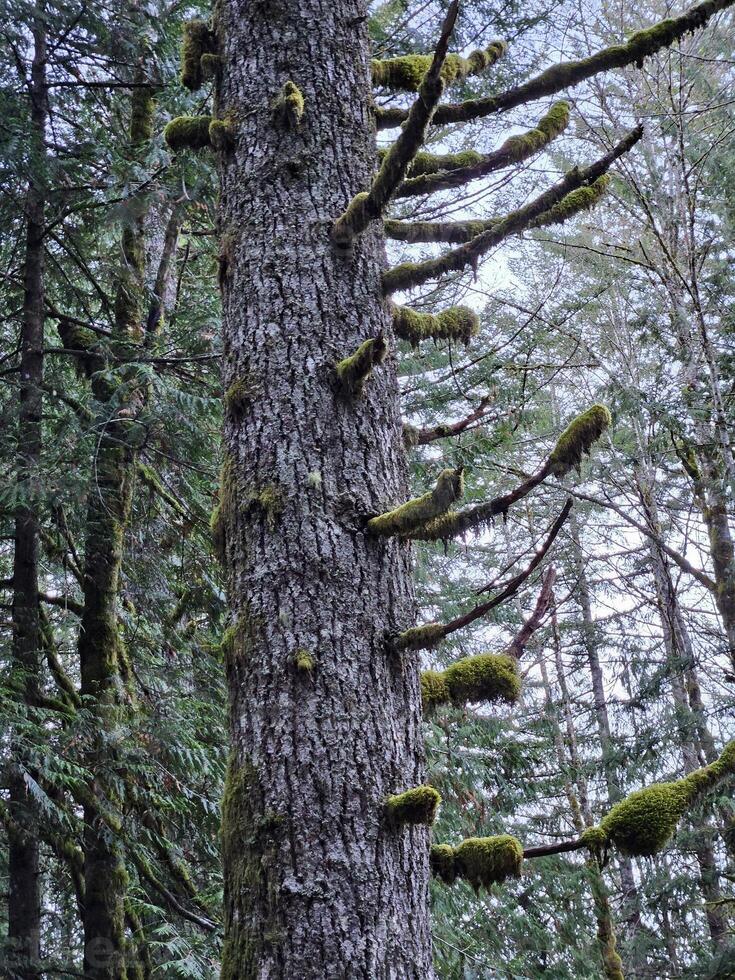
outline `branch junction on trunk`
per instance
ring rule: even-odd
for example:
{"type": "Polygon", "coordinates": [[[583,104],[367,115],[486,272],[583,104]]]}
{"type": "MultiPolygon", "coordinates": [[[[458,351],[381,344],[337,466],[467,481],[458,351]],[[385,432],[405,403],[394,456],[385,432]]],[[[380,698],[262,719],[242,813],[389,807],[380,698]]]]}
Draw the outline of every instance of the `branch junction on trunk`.
{"type": "Polygon", "coordinates": [[[433,786],[423,785],[389,797],[386,803],[386,812],[390,821],[395,825],[429,825],[433,824],[441,798],[439,793],[433,786]]]}

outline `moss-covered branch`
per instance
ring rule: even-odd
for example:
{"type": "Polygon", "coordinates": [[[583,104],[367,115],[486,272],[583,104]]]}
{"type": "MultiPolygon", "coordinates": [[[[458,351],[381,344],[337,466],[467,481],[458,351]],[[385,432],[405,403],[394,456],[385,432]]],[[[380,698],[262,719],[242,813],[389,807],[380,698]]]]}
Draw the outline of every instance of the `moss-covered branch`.
{"type": "MultiPolygon", "coordinates": [[[[705,25],[712,16],[732,5],[733,0],[704,0],[677,18],[667,18],[630,36],[627,42],[607,47],[586,58],[561,63],[550,68],[525,83],[494,96],[470,100],[457,104],[440,105],[434,114],[433,122],[438,125],[467,121],[510,109],[571,88],[604,71],[632,64],[641,65],[643,60],[705,25]]],[[[391,128],[402,124],[407,114],[402,109],[387,109],[377,111],[378,129],[391,128]]]]}
{"type": "Polygon", "coordinates": [[[181,53],[181,84],[191,91],[197,91],[207,79],[211,77],[216,60],[216,38],[207,23],[201,20],[192,20],[184,23],[181,53]]]}
{"type": "Polygon", "coordinates": [[[400,198],[426,194],[461,186],[472,180],[487,176],[495,171],[527,160],[545,147],[565,130],[569,123],[570,107],[567,102],[557,102],[535,127],[522,134],[509,137],[496,151],[481,156],[479,160],[467,164],[450,167],[442,171],[408,178],[402,183],[395,196],[400,198]]]}
{"type": "Polygon", "coordinates": [[[432,490],[392,510],[372,518],[367,523],[368,530],[374,534],[390,536],[409,534],[417,528],[447,512],[454,502],[461,498],[464,489],[463,468],[454,469],[446,469],[441,472],[432,490]]]}
{"type": "Polygon", "coordinates": [[[435,341],[445,339],[456,340],[467,345],[480,329],[480,317],[472,310],[466,307],[452,307],[438,314],[423,313],[404,306],[394,306],[393,311],[393,324],[396,335],[400,338],[409,341],[413,347],[417,347],[421,341],[431,339],[435,341]]]}
{"type": "Polygon", "coordinates": [[[355,237],[363,232],[371,221],[381,217],[389,201],[404,178],[408,169],[424,140],[427,128],[434,110],[442,93],[444,84],[441,73],[447,52],[448,43],[457,17],[458,0],[453,0],[444,22],[440,38],[430,65],[420,84],[418,95],[407,115],[401,134],[387,153],[368,191],[358,194],[350,203],[345,211],[335,222],[332,229],[332,242],[342,251],[349,252],[355,237]]]}
{"type": "Polygon", "coordinates": [[[475,267],[482,256],[509,236],[527,229],[534,220],[565,199],[570,192],[593,182],[606,173],[615,160],[632,148],[642,135],[642,128],[638,127],[626,135],[613,149],[586,168],[574,168],[566,173],[562,179],[528,204],[509,214],[498,223],[477,235],[466,244],[450,251],[437,258],[418,263],[405,263],[387,271],[383,276],[383,287],[386,294],[420,285],[450,272],[460,271],[467,267],[475,267]]]}
{"type": "Polygon", "coordinates": [[[521,873],[523,858],[523,849],[519,841],[511,835],[504,834],[496,836],[483,838],[468,838],[455,847],[444,844],[431,846],[430,863],[433,874],[449,885],[460,879],[466,880],[476,891],[481,887],[489,888],[492,884],[500,883],[511,877],[518,878],[521,873]]]}
{"type": "Polygon", "coordinates": [[[347,397],[352,398],[361,395],[366,381],[371,376],[373,368],[384,361],[388,352],[388,344],[382,334],[362,343],[355,353],[337,363],[335,369],[339,385],[342,391],[347,397]]]}
{"type": "MultiPolygon", "coordinates": [[[[411,244],[420,243],[441,242],[460,244],[468,242],[477,236],[501,225],[507,219],[508,215],[481,221],[475,220],[448,222],[406,222],[394,220],[385,220],[384,227],[386,237],[411,244]]],[[[530,221],[521,231],[531,230],[556,224],[561,224],[575,216],[593,208],[601,199],[609,186],[610,176],[606,174],[589,184],[567,193],[562,200],[530,221]]]]}
{"type": "Polygon", "coordinates": [[[459,659],[444,671],[428,670],[421,673],[422,706],[426,715],[440,705],[449,704],[460,706],[469,703],[515,703],[520,696],[521,682],[517,659],[507,655],[482,654],[459,659]]]}
{"type": "MultiPolygon", "coordinates": [[[[408,55],[382,60],[375,59],[371,61],[372,80],[374,85],[391,89],[395,91],[417,92],[432,63],[432,55],[408,55]]],[[[495,40],[484,49],[475,50],[467,58],[454,54],[447,54],[441,73],[442,79],[446,85],[483,72],[496,63],[507,51],[507,44],[501,40],[495,40]]]]}
{"type": "MultiPolygon", "coordinates": [[[[541,546],[525,569],[508,581],[504,588],[490,600],[479,604],[466,613],[446,623],[431,623],[408,629],[393,639],[392,645],[395,650],[411,650],[428,649],[434,646],[447,636],[470,624],[504,603],[515,594],[540,564],[549,550],[571,511],[572,501],[568,499],[541,546]]],[[[447,515],[450,519],[455,515],[447,515]]],[[[440,517],[437,522],[443,521],[440,517]]]]}
{"type": "Polygon", "coordinates": [[[385,804],[387,817],[391,823],[397,826],[402,825],[431,825],[434,821],[438,807],[441,801],[440,795],[434,787],[427,785],[423,785],[408,790],[400,794],[389,797],[385,804]]]}
{"type": "Polygon", "coordinates": [[[441,516],[417,528],[409,535],[416,540],[448,540],[470,531],[480,530],[488,526],[496,516],[506,513],[512,504],[523,498],[551,475],[561,477],[580,464],[584,454],[589,453],[594,443],[606,430],[611,423],[610,411],[603,405],[593,405],[570,423],[559,438],[549,457],[539,470],[512,491],[483,503],[441,516]]]}
{"type": "Polygon", "coordinates": [[[604,405],[595,404],[574,419],[570,423],[559,438],[549,460],[552,475],[562,478],[573,469],[579,470],[583,456],[590,453],[592,447],[612,423],[611,413],[604,405]]]}
{"type": "Polygon", "coordinates": [[[213,120],[211,116],[201,115],[203,116],[180,116],[170,121],[164,129],[164,140],[172,151],[177,152],[187,149],[195,151],[211,147],[210,132],[210,126],[213,120]]]}
{"type": "Polygon", "coordinates": [[[649,856],[661,851],[672,837],[681,818],[697,803],[699,799],[725,779],[735,775],[735,741],[730,741],[716,761],[674,782],[658,783],[634,792],[613,806],[597,827],[590,828],[582,834],[580,840],[593,851],[612,844],[624,853],[633,856],[649,856]]]}

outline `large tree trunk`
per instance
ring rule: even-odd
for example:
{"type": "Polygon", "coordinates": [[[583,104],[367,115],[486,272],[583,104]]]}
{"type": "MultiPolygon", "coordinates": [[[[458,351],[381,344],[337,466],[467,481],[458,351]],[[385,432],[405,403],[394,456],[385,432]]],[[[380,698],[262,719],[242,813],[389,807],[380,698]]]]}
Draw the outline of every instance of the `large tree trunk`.
{"type": "MultiPolygon", "coordinates": [[[[33,704],[39,687],[41,628],[39,607],[40,477],[42,438],[44,315],[44,222],[46,186],[45,159],[45,130],[48,110],[46,84],[46,32],[41,4],[33,24],[34,51],[30,86],[32,138],[29,186],[26,201],[26,248],[24,272],[24,295],[20,343],[20,394],[17,479],[19,500],[15,516],[12,623],[13,627],[12,657],[19,688],[27,704],[33,704]]],[[[10,805],[13,823],[9,831],[9,857],[8,937],[14,976],[23,979],[40,977],[40,940],[41,910],[38,817],[29,798],[22,756],[10,779],[10,805]]]]}
{"type": "Polygon", "coordinates": [[[227,648],[233,751],[224,804],[225,934],[222,975],[230,980],[252,977],[432,977],[428,908],[428,845],[426,828],[394,829],[385,821],[384,797],[422,782],[424,774],[418,669],[414,655],[395,656],[386,649],[386,636],[412,624],[414,609],[409,545],[366,535],[363,517],[406,498],[407,486],[396,376],[391,361],[375,370],[362,397],[347,401],[336,389],[333,364],[391,325],[379,286],[384,244],[377,226],[359,238],[351,258],[334,254],[329,227],[355,193],[366,187],[375,163],[365,2],[308,0],[295,4],[224,0],[217,26],[222,63],[217,109],[236,120],[235,149],[220,160],[226,416],[221,516],[234,627],[227,648]],[[291,130],[272,111],[274,100],[287,80],[295,81],[306,99],[303,122],[291,130]],[[313,670],[298,669],[299,650],[313,658],[313,670]]]}

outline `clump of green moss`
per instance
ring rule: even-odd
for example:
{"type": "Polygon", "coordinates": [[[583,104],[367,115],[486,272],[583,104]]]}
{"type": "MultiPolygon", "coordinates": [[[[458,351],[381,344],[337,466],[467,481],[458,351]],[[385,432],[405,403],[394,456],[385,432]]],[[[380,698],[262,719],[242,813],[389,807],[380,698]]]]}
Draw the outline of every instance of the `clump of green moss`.
{"type": "MultiPolygon", "coordinates": [[[[383,60],[374,59],[371,63],[372,80],[374,85],[401,91],[417,92],[433,60],[432,55],[407,55],[383,60]]],[[[446,85],[471,75],[478,74],[494,64],[508,49],[504,41],[496,40],[485,49],[473,51],[467,58],[452,54],[446,56],[441,75],[446,85]]]]}
{"type": "Polygon", "coordinates": [[[460,659],[445,670],[444,674],[452,702],[457,705],[475,701],[491,702],[502,701],[508,703],[513,703],[518,700],[521,690],[521,682],[517,661],[514,657],[505,655],[481,654],[460,659]]]}
{"type": "Polygon", "coordinates": [[[430,851],[430,866],[432,873],[443,881],[448,884],[453,884],[456,879],[457,875],[455,864],[455,849],[450,845],[440,844],[438,845],[432,845],[430,851]]]}
{"type": "Polygon", "coordinates": [[[428,713],[438,705],[448,703],[450,700],[449,690],[444,671],[428,670],[422,672],[420,678],[421,685],[422,705],[424,713],[428,713]]]}
{"type": "Polygon", "coordinates": [[[593,445],[612,423],[612,417],[608,409],[603,405],[595,404],[573,420],[560,436],[550,458],[551,474],[561,478],[574,468],[579,469],[584,454],[589,454],[593,445]]]}
{"type": "Polygon", "coordinates": [[[267,525],[271,532],[275,529],[276,523],[284,508],[284,500],[282,491],[276,485],[270,484],[265,486],[250,498],[250,504],[255,507],[261,510],[265,516],[267,525]]]}
{"type": "Polygon", "coordinates": [[[143,87],[133,89],[131,112],[130,136],[132,145],[149,143],[153,136],[155,108],[156,102],[150,90],[143,87]]]}
{"type": "Polygon", "coordinates": [[[678,781],[655,784],[632,793],[613,807],[600,823],[599,828],[606,838],[624,853],[634,856],[650,856],[660,851],[672,837],[681,818],[701,796],[724,778],[735,773],[735,740],[726,746],[718,760],[708,766],[693,772],[678,781]]]}
{"type": "Polygon", "coordinates": [[[434,821],[437,809],[441,801],[440,795],[434,787],[427,785],[422,785],[390,797],[386,802],[386,812],[391,822],[396,825],[415,824],[431,825],[434,821]]]}
{"type": "Polygon", "coordinates": [[[469,882],[476,890],[482,887],[489,888],[492,884],[502,882],[508,878],[520,876],[523,858],[523,848],[519,841],[511,835],[504,834],[496,836],[481,838],[468,838],[455,847],[447,845],[433,845],[430,854],[430,862],[433,873],[450,885],[459,877],[469,882]]]}
{"type": "Polygon", "coordinates": [[[505,835],[483,838],[469,838],[461,842],[455,850],[455,861],[458,875],[467,881],[476,889],[482,886],[488,888],[491,884],[501,882],[510,877],[519,877],[523,859],[523,848],[519,841],[511,835],[505,835]]]}
{"type": "Polygon", "coordinates": [[[443,671],[426,670],[421,676],[423,710],[428,713],[441,704],[451,704],[458,706],[474,702],[502,702],[510,704],[517,702],[521,692],[521,679],[517,661],[514,657],[506,655],[481,654],[460,659],[443,671]]]}
{"type": "Polygon", "coordinates": [[[305,100],[303,94],[295,83],[289,80],[283,86],[273,105],[273,111],[274,119],[287,129],[298,129],[302,123],[305,110],[305,100]]]}
{"type": "Polygon", "coordinates": [[[315,665],[314,659],[311,653],[305,649],[298,649],[295,655],[294,662],[297,670],[302,673],[306,674],[310,674],[313,672],[315,665]]]}
{"type": "Polygon", "coordinates": [[[342,391],[347,397],[354,398],[362,394],[365,383],[372,373],[373,368],[384,361],[388,352],[388,345],[382,334],[377,337],[369,339],[362,343],[355,353],[337,363],[335,368],[339,385],[342,391]]]}
{"type": "Polygon", "coordinates": [[[429,649],[441,641],[445,635],[445,628],[443,623],[431,622],[419,626],[413,627],[393,638],[392,645],[394,650],[412,650],[429,649]]]}
{"type": "Polygon", "coordinates": [[[210,125],[213,119],[209,116],[180,116],[170,121],[164,130],[164,138],[169,148],[176,152],[188,149],[197,151],[211,146],[210,137],[210,125]]]}
{"type": "Polygon", "coordinates": [[[608,843],[608,837],[604,830],[598,826],[593,826],[585,829],[580,836],[580,839],[592,854],[599,855],[603,852],[608,843]]]}
{"type": "Polygon", "coordinates": [[[202,60],[203,55],[211,55],[216,53],[216,40],[207,23],[201,20],[196,19],[184,23],[181,54],[181,84],[191,91],[196,91],[202,86],[204,79],[202,60]]]}
{"type": "Polygon", "coordinates": [[[420,497],[412,500],[390,511],[370,519],[367,526],[372,533],[383,535],[396,535],[407,534],[429,521],[446,512],[462,495],[464,491],[463,466],[456,469],[446,469],[441,472],[433,489],[420,497]]]}
{"type": "Polygon", "coordinates": [[[235,416],[240,416],[252,401],[254,396],[252,385],[248,379],[238,379],[231,384],[227,389],[224,396],[224,405],[227,412],[235,416]]]}
{"type": "Polygon", "coordinates": [[[234,127],[229,119],[212,119],[209,125],[208,136],[209,134],[209,142],[213,149],[219,152],[224,152],[232,148],[234,144],[234,127]]]}
{"type": "Polygon", "coordinates": [[[404,306],[393,306],[393,325],[397,336],[410,342],[413,347],[417,347],[422,340],[431,339],[435,340],[452,339],[468,344],[478,332],[480,327],[479,315],[467,307],[452,307],[436,315],[420,312],[404,306]]]}
{"type": "Polygon", "coordinates": [[[453,171],[479,165],[484,159],[483,154],[473,150],[465,150],[451,154],[434,154],[427,152],[420,152],[413,159],[407,175],[409,179],[414,177],[430,175],[441,172],[453,171]]]}
{"type": "Polygon", "coordinates": [[[221,63],[221,57],[215,53],[205,52],[200,59],[201,76],[203,81],[210,81],[215,78],[221,63]]]}

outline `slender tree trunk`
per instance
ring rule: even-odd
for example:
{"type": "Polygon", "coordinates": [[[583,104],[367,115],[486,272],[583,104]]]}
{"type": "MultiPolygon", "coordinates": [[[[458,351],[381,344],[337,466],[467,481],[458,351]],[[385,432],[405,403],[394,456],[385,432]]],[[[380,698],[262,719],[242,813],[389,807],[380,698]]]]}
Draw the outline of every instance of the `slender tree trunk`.
{"type": "MultiPolygon", "coordinates": [[[[101,408],[96,428],[100,435],[94,460],[93,479],[88,501],[84,572],[84,602],[78,648],[81,673],[81,692],[94,706],[99,734],[87,761],[95,776],[93,791],[107,806],[120,807],[121,801],[118,789],[122,731],[121,722],[127,695],[125,689],[130,669],[120,631],[117,607],[125,530],[129,519],[137,447],[141,441],[142,430],[138,416],[145,402],[145,387],[133,365],[124,366],[130,358],[131,346],[142,342],[145,292],[144,206],[137,201],[138,211],[123,231],[120,275],[115,304],[114,349],[119,358],[114,375],[100,371],[92,375],[92,389],[101,408]]],[[[85,807],[85,859],[84,962],[85,976],[97,980],[126,980],[125,944],[125,899],[128,877],[119,843],[100,819],[98,806],[85,807]]],[[[153,97],[141,87],[133,91],[130,138],[132,150],[151,137],[154,109],[153,97]]]]}
{"type": "Polygon", "coordinates": [[[335,386],[334,365],[371,336],[392,334],[390,318],[381,297],[382,237],[376,225],[360,236],[350,257],[335,255],[329,238],[331,224],[355,193],[367,187],[376,156],[372,119],[366,5],[362,0],[258,3],[224,0],[217,25],[222,63],[217,110],[236,121],[235,149],[221,158],[221,231],[226,400],[225,453],[220,510],[233,619],[227,650],[233,749],[223,809],[225,916],[222,978],[433,977],[428,910],[428,844],[426,828],[389,827],[382,806],[387,795],[419,784],[425,778],[417,658],[388,652],[385,637],[414,622],[410,545],[368,537],[363,519],[408,497],[396,375],[391,360],[375,369],[361,397],[345,399],[335,386]],[[301,124],[289,129],[271,110],[281,87],[291,79],[303,93],[306,108],[301,124]],[[298,669],[298,651],[308,651],[314,668],[298,669]]]}
{"type": "MultiPolygon", "coordinates": [[[[34,46],[30,84],[32,138],[30,143],[29,186],[26,199],[26,247],[24,271],[24,295],[20,342],[20,402],[18,428],[17,505],[15,517],[12,620],[13,626],[12,657],[26,704],[33,704],[39,687],[41,632],[38,591],[39,566],[43,381],[44,312],[44,222],[47,176],[45,172],[45,132],[48,110],[46,83],[47,42],[43,3],[39,5],[32,27],[34,46]]],[[[15,963],[13,976],[24,979],[40,977],[40,943],[41,909],[38,818],[29,796],[24,775],[25,762],[21,756],[14,767],[10,787],[10,805],[14,823],[9,832],[9,870],[8,935],[11,962],[15,963]]]]}
{"type": "MultiPolygon", "coordinates": [[[[583,644],[588,660],[593,691],[594,709],[602,753],[603,769],[609,804],[614,804],[622,798],[623,793],[619,784],[614,742],[612,737],[601,665],[597,648],[596,631],[592,615],[591,599],[585,570],[578,525],[573,512],[570,521],[573,566],[578,586],[577,595],[582,614],[583,644]]],[[[644,934],[640,908],[640,900],[631,859],[624,855],[619,855],[617,861],[619,867],[624,903],[622,913],[631,947],[631,971],[634,976],[646,970],[647,958],[641,944],[644,934]]]]}
{"type": "MultiPolygon", "coordinates": [[[[669,676],[675,708],[675,715],[685,774],[690,773],[709,761],[715,753],[713,740],[708,730],[702,710],[701,695],[694,667],[692,645],[681,613],[665,554],[652,539],[648,544],[669,669],[669,676]]],[[[711,841],[702,836],[708,832],[706,826],[701,826],[699,839],[692,844],[699,869],[699,880],[709,932],[715,950],[721,949],[726,945],[728,934],[727,921],[722,911],[722,894],[719,882],[719,874],[711,841]]],[[[661,529],[655,502],[651,494],[652,476],[639,468],[636,473],[637,487],[649,524],[657,536],[661,538],[661,529]]]]}

